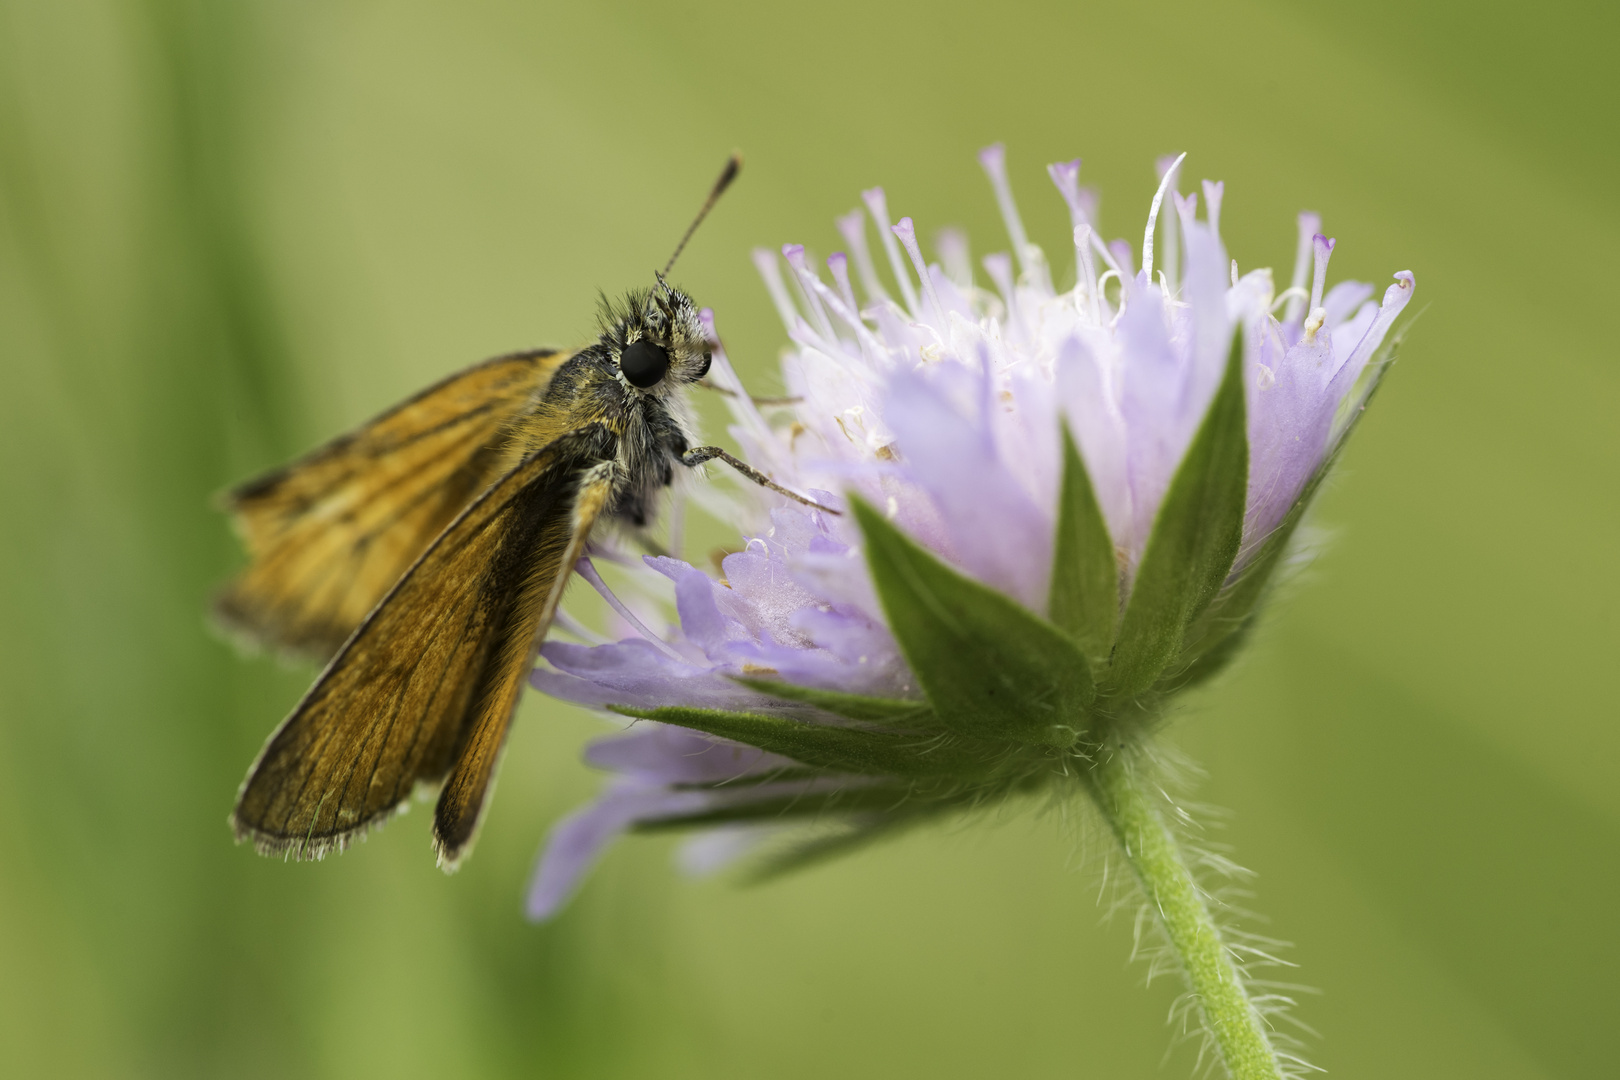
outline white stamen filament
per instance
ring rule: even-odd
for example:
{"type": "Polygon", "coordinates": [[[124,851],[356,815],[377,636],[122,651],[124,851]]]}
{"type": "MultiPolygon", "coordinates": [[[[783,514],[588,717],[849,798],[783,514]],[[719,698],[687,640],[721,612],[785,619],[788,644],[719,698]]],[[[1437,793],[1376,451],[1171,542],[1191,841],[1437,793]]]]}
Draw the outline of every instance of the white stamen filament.
{"type": "Polygon", "coordinates": [[[795,273],[795,282],[798,286],[812,317],[815,328],[824,339],[835,341],[837,337],[825,309],[816,293],[805,286],[804,277],[809,273],[803,245],[797,244],[783,245],[782,252],[784,258],[795,273]]]}
{"type": "MultiPolygon", "coordinates": [[[[1318,214],[1306,211],[1298,215],[1298,236],[1295,265],[1290,282],[1290,290],[1298,288],[1303,291],[1312,253],[1312,237],[1320,231],[1321,220],[1318,214]]],[[[1296,323],[1304,316],[1306,296],[1290,303],[1281,322],[1296,323]]]]}
{"type": "Polygon", "coordinates": [[[686,497],[686,488],[681,484],[672,485],[668,518],[666,547],[671,558],[682,559],[684,550],[684,532],[686,497]]]}
{"type": "Polygon", "coordinates": [[[645,625],[612,591],[603,580],[589,557],[583,557],[575,564],[575,571],[590,584],[609,605],[646,640],[667,656],[683,664],[688,664],[687,660],[662,639],[654,635],[645,625]]]}
{"type": "Polygon", "coordinates": [[[566,611],[559,608],[553,616],[553,626],[591,645],[602,645],[611,644],[611,640],[605,636],[597,633],[569,615],[566,611]]]}
{"type": "MultiPolygon", "coordinates": [[[[1164,290],[1166,298],[1173,296],[1179,287],[1180,214],[1166,215],[1162,225],[1162,276],[1168,283],[1164,290]]],[[[1179,179],[1172,181],[1168,189],[1174,202],[1180,202],[1179,179]]],[[[1196,194],[1191,197],[1193,201],[1192,210],[1196,214],[1196,194]]],[[[1166,172],[1177,171],[1177,164],[1171,164],[1166,172]]]]}
{"type": "Polygon", "coordinates": [[[919,299],[901,260],[899,246],[892,231],[885,194],[881,186],[861,192],[862,197],[876,225],[908,312],[914,320],[921,318],[919,299]]]}
{"type": "Polygon", "coordinates": [[[941,328],[949,325],[943,305],[939,299],[916,238],[913,220],[908,216],[903,218],[890,229],[904,247],[921,283],[924,293],[941,328]]]}
{"type": "MultiPolygon", "coordinates": [[[[727,401],[734,418],[744,425],[760,447],[774,448],[777,444],[769,424],[759,411],[751,396],[731,365],[716,331],[712,309],[704,308],[699,313],[700,322],[704,326],[707,340],[713,343],[711,351],[711,366],[708,378],[728,393],[727,401]]],[[[772,270],[776,269],[774,255],[766,251],[772,270]]],[[[772,460],[771,465],[775,467],[780,463],[772,460]]]]}
{"type": "Polygon", "coordinates": [[[1314,310],[1321,307],[1329,261],[1336,241],[1316,234],[1313,238],[1313,251],[1315,262],[1313,281],[1309,304],[1310,309],[1314,310]]]}
{"type": "Polygon", "coordinates": [[[1003,144],[997,143],[982,150],[978,155],[980,163],[992,185],[1004,223],[1021,273],[1029,271],[1028,250],[1029,242],[1012,194],[1005,167],[1005,152],[1003,144]]]}
{"type": "Polygon", "coordinates": [[[1115,272],[1115,276],[1123,281],[1130,276],[1121,264],[1117,253],[1102,241],[1101,237],[1093,230],[1091,237],[1092,250],[1101,256],[1105,265],[1115,272]]]}
{"type": "Polygon", "coordinates": [[[1117,309],[1107,311],[1111,319],[1124,309],[1124,285],[1125,277],[1118,269],[1111,267],[1098,278],[1096,295],[1102,307],[1107,308],[1105,293],[1106,282],[1110,277],[1121,283],[1120,303],[1117,309]]]}
{"type": "Polygon", "coordinates": [[[816,351],[832,361],[848,374],[860,378],[866,378],[867,374],[861,362],[846,351],[836,337],[829,340],[818,333],[807,321],[800,319],[789,334],[790,339],[802,347],[816,351]]]}
{"type": "Polygon", "coordinates": [[[1021,312],[1018,305],[1012,269],[1012,259],[1007,253],[999,252],[984,256],[981,263],[1000,293],[1007,308],[1007,321],[1008,329],[1022,338],[1027,338],[1021,312]]]}
{"type": "Polygon", "coordinates": [[[948,227],[940,230],[936,237],[936,250],[949,280],[963,290],[970,290],[972,286],[972,267],[968,237],[961,229],[948,227]]]}
{"type": "Polygon", "coordinates": [[[843,252],[835,252],[827,258],[827,264],[837,286],[840,297],[850,311],[859,311],[859,306],[855,299],[848,271],[848,258],[843,252]]]}
{"type": "Polygon", "coordinates": [[[776,253],[766,248],[755,248],[752,252],[752,259],[766,286],[768,292],[786,329],[791,330],[794,324],[800,317],[796,306],[793,302],[782,279],[777,261],[776,253]]]}
{"type": "MultiPolygon", "coordinates": [[[[1269,307],[1270,312],[1275,313],[1277,309],[1285,303],[1296,301],[1307,301],[1310,295],[1308,291],[1301,286],[1292,286],[1276,296],[1269,307]]],[[[1236,283],[1236,264],[1233,260],[1234,286],[1236,283]]]]}
{"type": "Polygon", "coordinates": [[[1153,278],[1154,236],[1158,216],[1166,192],[1174,182],[1180,167],[1186,156],[1185,152],[1179,155],[1165,172],[1153,198],[1144,235],[1143,260],[1142,268],[1150,282],[1153,278]]]}
{"type": "Polygon", "coordinates": [[[1048,174],[1064,199],[1070,211],[1072,227],[1092,224],[1083,204],[1078,183],[1078,177],[1081,166],[1080,158],[1073,161],[1049,164],[1047,168],[1048,174]]]}
{"type": "Polygon", "coordinates": [[[1092,229],[1088,224],[1082,223],[1074,228],[1073,235],[1077,258],[1078,279],[1076,288],[1078,292],[1083,284],[1091,319],[1094,324],[1101,324],[1101,312],[1094,266],[1091,249],[1092,229]]]}
{"type": "Polygon", "coordinates": [[[1134,267],[1134,254],[1127,241],[1122,238],[1117,238],[1106,245],[1111,257],[1108,261],[1111,267],[1117,270],[1122,284],[1128,286],[1135,276],[1134,267]]]}
{"type": "Polygon", "coordinates": [[[1218,236],[1220,212],[1224,190],[1224,182],[1204,180],[1202,184],[1206,205],[1206,218],[1210,229],[1218,236]]]}
{"type": "Polygon", "coordinates": [[[865,295],[869,301],[890,299],[887,291],[879,280],[866,239],[865,228],[865,216],[859,208],[837,219],[837,226],[850,250],[865,295]]]}
{"type": "Polygon", "coordinates": [[[796,268],[801,276],[801,283],[806,290],[814,293],[831,308],[834,314],[854,331],[865,356],[869,361],[885,358],[888,353],[887,349],[860,317],[857,311],[847,306],[846,301],[835,294],[808,267],[796,268]]]}

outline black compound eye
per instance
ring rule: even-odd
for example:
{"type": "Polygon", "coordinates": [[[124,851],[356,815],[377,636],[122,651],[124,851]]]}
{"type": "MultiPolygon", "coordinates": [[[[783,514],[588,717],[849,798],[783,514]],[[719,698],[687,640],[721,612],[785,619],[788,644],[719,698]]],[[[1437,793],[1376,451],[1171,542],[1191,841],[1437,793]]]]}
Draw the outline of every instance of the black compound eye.
{"type": "Polygon", "coordinates": [[[620,360],[620,370],[633,386],[644,389],[652,388],[665,377],[669,367],[669,357],[666,349],[644,338],[632,343],[623,350],[620,360]]]}
{"type": "Polygon", "coordinates": [[[695,377],[700,379],[706,376],[710,369],[712,361],[712,353],[706,350],[703,354],[701,367],[695,377]]]}

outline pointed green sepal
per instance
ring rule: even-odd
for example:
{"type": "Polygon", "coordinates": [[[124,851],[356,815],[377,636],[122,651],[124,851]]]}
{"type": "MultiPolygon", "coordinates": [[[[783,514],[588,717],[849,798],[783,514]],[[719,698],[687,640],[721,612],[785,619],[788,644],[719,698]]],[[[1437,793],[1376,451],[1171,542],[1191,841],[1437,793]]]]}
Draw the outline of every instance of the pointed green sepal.
{"type": "Polygon", "coordinates": [[[1287,516],[1272,532],[1257,542],[1254,552],[1242,554],[1247,564],[1234,576],[1186,634],[1183,654],[1177,666],[1183,668],[1183,686],[1190,686],[1203,681],[1220,671],[1235,656],[1250,632],[1280,567],[1284,562],[1297,529],[1376,390],[1395,359],[1410,325],[1410,320],[1388,338],[1374,354],[1357,385],[1347,397],[1341,420],[1336,425],[1321,463],[1309,479],[1287,516]]]}
{"type": "Polygon", "coordinates": [[[942,744],[938,739],[906,733],[824,725],[768,715],[699,708],[667,707],[648,709],[614,706],[612,711],[629,716],[683,727],[748,745],[815,767],[867,775],[917,777],[972,773],[995,759],[981,748],[977,754],[959,743],[942,744]]]}
{"type": "Polygon", "coordinates": [[[1147,691],[1179,655],[1188,629],[1216,596],[1236,559],[1242,537],[1248,478],[1248,449],[1243,374],[1243,336],[1240,328],[1234,335],[1224,376],[1159,508],[1126,608],[1107,681],[1111,693],[1125,697],[1147,691]]]}
{"type": "Polygon", "coordinates": [[[1040,790],[1042,777],[1033,773],[986,787],[946,783],[880,781],[853,777],[835,787],[807,790],[795,785],[793,790],[770,791],[768,785],[747,792],[723,787],[714,790],[724,801],[710,808],[693,812],[637,821],[632,827],[637,832],[652,832],[693,827],[754,822],[787,822],[811,820],[824,823],[839,815],[858,828],[892,826],[983,805],[987,800],[1040,790]]]}
{"type": "Polygon", "coordinates": [[[631,828],[637,832],[654,832],[747,823],[798,823],[807,820],[823,821],[833,815],[882,815],[892,813],[912,801],[912,793],[908,785],[857,780],[846,786],[826,791],[788,791],[757,797],[753,795],[694,812],[636,821],[631,828]]]}
{"type": "Polygon", "coordinates": [[[882,840],[891,838],[906,828],[930,820],[943,811],[954,808],[947,804],[941,807],[930,806],[922,812],[892,812],[879,815],[860,815],[866,819],[833,832],[810,836],[787,848],[771,852],[748,868],[745,879],[750,884],[764,884],[815,865],[851,854],[882,840]]]}
{"type": "Polygon", "coordinates": [[[832,714],[854,720],[882,724],[901,724],[918,727],[934,726],[937,722],[927,702],[879,698],[800,686],[779,681],[734,675],[733,681],[771,696],[814,706],[832,714]]]}
{"type": "Polygon", "coordinates": [[[866,558],[890,628],[943,726],[975,736],[1048,745],[1071,745],[1087,724],[1086,710],[1096,695],[1087,660],[1074,640],[1057,627],[998,592],[955,571],[903,533],[869,505],[855,498],[851,506],[866,540],[866,558]]]}
{"type": "Polygon", "coordinates": [[[1090,476],[1066,422],[1062,423],[1063,463],[1049,600],[1049,617],[1054,624],[1071,634],[1094,662],[1106,662],[1112,648],[1119,616],[1119,574],[1113,541],[1099,507],[1090,476]]]}

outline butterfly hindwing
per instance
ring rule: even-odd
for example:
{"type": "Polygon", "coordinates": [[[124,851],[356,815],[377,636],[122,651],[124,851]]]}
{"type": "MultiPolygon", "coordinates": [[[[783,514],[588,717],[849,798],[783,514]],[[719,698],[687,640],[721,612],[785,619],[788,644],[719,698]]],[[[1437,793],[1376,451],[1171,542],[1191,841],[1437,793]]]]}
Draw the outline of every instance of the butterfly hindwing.
{"type": "Polygon", "coordinates": [[[568,354],[545,350],[502,356],[463,370],[289,466],[234,489],[225,499],[253,561],[216,599],[215,614],[224,625],[266,645],[325,658],[331,656],[444,527],[500,474],[508,425],[547,385],[568,354]]]}
{"type": "Polygon", "coordinates": [[[593,524],[610,499],[614,476],[612,436],[594,426],[563,436],[529,457],[490,487],[447,527],[364,622],[269,741],[245,781],[231,822],[240,839],[252,838],[260,851],[315,859],[386,819],[422,783],[436,783],[449,775],[436,819],[435,839],[442,861],[454,864],[473,837],[489,782],[526,670],[593,524]]]}

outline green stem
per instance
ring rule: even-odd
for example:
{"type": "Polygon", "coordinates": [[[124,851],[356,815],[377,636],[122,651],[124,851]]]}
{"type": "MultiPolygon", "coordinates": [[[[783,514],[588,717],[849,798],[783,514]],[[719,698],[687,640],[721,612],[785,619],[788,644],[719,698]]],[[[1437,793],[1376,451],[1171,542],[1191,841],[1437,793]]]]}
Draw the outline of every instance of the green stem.
{"type": "Polygon", "coordinates": [[[1111,827],[1158,917],[1196,999],[1200,1017],[1232,1080],[1278,1080],[1281,1074],[1266,1026],[1250,999],[1241,974],[1172,833],[1159,811],[1141,749],[1111,738],[1099,750],[1088,777],[1094,799],[1111,827]]]}

